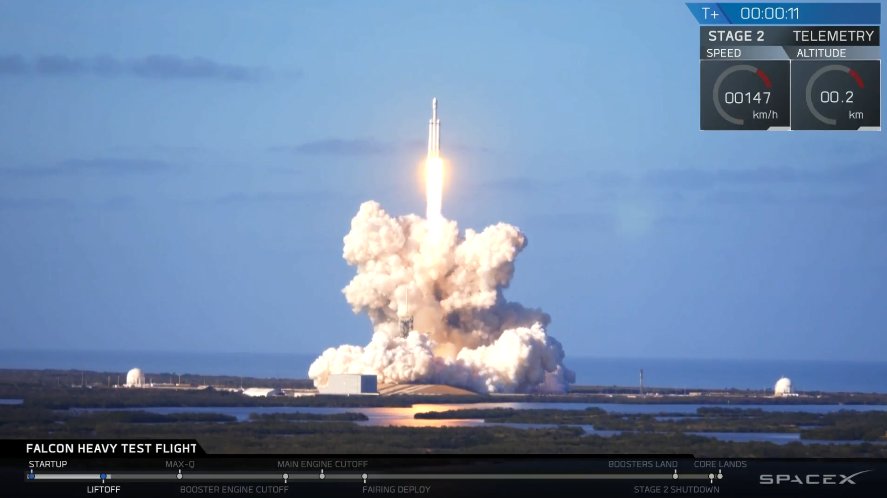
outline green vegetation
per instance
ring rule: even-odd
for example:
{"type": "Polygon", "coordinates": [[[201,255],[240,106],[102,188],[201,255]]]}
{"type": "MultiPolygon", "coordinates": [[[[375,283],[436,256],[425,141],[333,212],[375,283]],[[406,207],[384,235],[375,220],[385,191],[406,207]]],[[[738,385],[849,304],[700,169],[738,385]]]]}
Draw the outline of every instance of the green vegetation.
{"type": "Polygon", "coordinates": [[[509,396],[509,401],[564,403],[576,402],[589,403],[612,403],[653,405],[660,404],[695,404],[704,405],[708,404],[761,405],[808,405],[812,404],[833,405],[887,405],[887,394],[875,393],[836,393],[808,392],[796,397],[774,397],[767,392],[744,390],[700,390],[694,395],[687,394],[687,390],[665,389],[656,389],[657,395],[639,396],[635,393],[630,393],[625,389],[618,389],[598,388],[591,388],[587,386],[576,386],[571,388],[569,393],[560,395],[529,395],[509,396]]]}
{"type": "Polygon", "coordinates": [[[814,440],[844,440],[887,441],[887,413],[881,412],[870,412],[856,413],[851,416],[844,411],[833,414],[824,415],[818,427],[806,429],[801,431],[802,438],[814,440]]]}
{"type": "MultiPolygon", "coordinates": [[[[823,403],[830,402],[887,404],[885,395],[838,394],[783,400],[756,397],[748,392],[712,393],[702,396],[627,397],[590,389],[562,396],[341,396],[250,398],[235,392],[211,389],[119,389],[93,382],[111,374],[50,371],[0,370],[0,398],[23,399],[21,405],[0,405],[0,438],[197,438],[207,451],[221,453],[576,453],[594,454],[645,453],[682,453],[705,457],[836,457],[887,458],[887,412],[841,412],[826,414],[799,412],[774,412],[740,408],[745,403],[823,403]],[[595,408],[584,410],[557,410],[469,409],[415,415],[424,419],[482,419],[488,422],[556,424],[555,428],[527,429],[490,424],[478,427],[381,427],[360,425],[368,417],[359,412],[361,407],[403,407],[418,403],[475,403],[492,401],[663,403],[733,403],[738,408],[702,407],[692,416],[663,412],[655,414],[618,414],[595,408]],[[182,407],[281,406],[304,407],[318,406],[355,408],[353,412],[324,415],[305,413],[253,414],[243,423],[228,415],[212,413],[157,414],[136,409],[159,406],[182,407]],[[686,433],[709,432],[792,432],[807,440],[866,441],[852,444],[777,444],[762,442],[728,442],[686,433]],[[591,425],[597,429],[623,431],[620,435],[605,437],[587,434],[577,425],[591,425]],[[88,387],[70,387],[82,377],[88,387]],[[83,410],[79,408],[123,408],[127,410],[83,410]]],[[[251,379],[248,386],[302,387],[306,381],[251,379]]],[[[209,383],[231,382],[234,377],[206,378],[209,383]]]]}
{"type": "MultiPolygon", "coordinates": [[[[105,384],[89,381],[108,378],[112,374],[92,372],[45,370],[0,370],[0,398],[21,399],[29,406],[57,409],[82,408],[130,408],[163,406],[174,407],[243,406],[357,407],[408,407],[415,403],[425,403],[429,401],[429,396],[320,396],[252,398],[231,390],[210,388],[197,388],[185,383],[185,379],[198,378],[197,376],[182,375],[182,389],[171,388],[135,389],[109,387],[105,384]],[[85,381],[85,387],[81,387],[81,376],[85,381]]],[[[243,386],[295,388],[303,389],[313,385],[309,380],[243,378],[243,386]]],[[[443,403],[470,403],[490,401],[486,396],[450,396],[434,396],[433,401],[443,403]]],[[[200,380],[216,386],[227,386],[233,390],[240,382],[240,377],[212,376],[199,376],[200,380]]],[[[116,382],[116,372],[111,382],[116,382]]]]}
{"type": "MultiPolygon", "coordinates": [[[[125,382],[125,372],[100,372],[77,370],[53,370],[0,369],[0,390],[6,398],[13,391],[9,388],[21,387],[32,388],[36,387],[45,388],[69,388],[73,386],[87,388],[109,388],[125,382]]],[[[146,381],[160,383],[179,384],[183,386],[194,387],[201,385],[210,385],[234,388],[242,386],[249,387],[271,387],[301,389],[313,389],[313,383],[306,379],[259,378],[234,376],[182,374],[168,372],[152,373],[146,372],[146,381]]]]}
{"type": "MultiPolygon", "coordinates": [[[[426,403],[430,401],[428,396],[347,396],[261,397],[248,397],[238,392],[210,390],[140,389],[108,389],[53,388],[25,391],[14,396],[0,395],[0,397],[22,398],[27,406],[31,406],[58,409],[79,408],[127,408],[163,406],[172,407],[246,406],[339,407],[408,407],[415,403],[426,403]]],[[[460,403],[486,401],[491,400],[476,396],[442,396],[432,398],[435,403],[460,403]]]]}
{"type": "Polygon", "coordinates": [[[500,426],[420,428],[398,427],[368,427],[322,415],[316,420],[297,420],[302,414],[251,417],[246,423],[211,414],[189,414],[159,415],[135,411],[64,412],[21,405],[17,406],[0,406],[0,438],[44,437],[55,438],[81,437],[92,438],[197,438],[206,451],[217,453],[347,453],[368,454],[391,453],[573,453],[592,454],[647,453],[654,454],[673,453],[692,454],[702,457],[854,457],[887,458],[887,445],[866,443],[859,444],[809,445],[797,443],[782,445],[761,442],[735,443],[677,433],[629,432],[613,437],[586,436],[580,428],[567,426],[548,429],[518,429],[500,426]]]}
{"type": "Polygon", "coordinates": [[[887,442],[887,412],[863,412],[844,410],[835,413],[821,414],[802,412],[769,412],[759,409],[731,409],[715,407],[698,408],[695,416],[665,413],[649,414],[626,414],[610,413],[598,408],[589,408],[585,410],[556,410],[468,409],[421,413],[416,414],[414,418],[439,420],[454,419],[482,419],[490,423],[541,423],[565,425],[592,425],[595,429],[627,431],[647,433],[738,432],[759,432],[800,433],[803,439],[837,441],[842,440],[887,442]]]}

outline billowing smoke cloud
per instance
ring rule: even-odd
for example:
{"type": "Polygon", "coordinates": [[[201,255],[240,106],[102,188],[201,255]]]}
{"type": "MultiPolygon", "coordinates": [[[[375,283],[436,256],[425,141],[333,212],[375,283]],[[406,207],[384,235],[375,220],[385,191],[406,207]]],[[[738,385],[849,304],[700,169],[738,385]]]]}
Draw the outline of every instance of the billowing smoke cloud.
{"type": "Polygon", "coordinates": [[[344,240],[344,258],[358,273],[342,291],[355,313],[366,311],[373,325],[373,337],[366,347],[347,345],[328,349],[310,366],[309,375],[317,385],[324,385],[331,373],[369,373],[378,375],[380,383],[444,383],[486,392],[559,392],[574,380],[574,374],[563,365],[564,354],[560,343],[544,331],[551,317],[541,311],[506,301],[503,294],[513,275],[515,257],[527,244],[526,238],[516,227],[503,223],[490,226],[478,233],[468,228],[461,237],[456,222],[448,220],[429,221],[416,215],[392,217],[376,201],[362,203],[344,240]],[[414,318],[412,330],[403,335],[400,323],[410,317],[414,318]]]}

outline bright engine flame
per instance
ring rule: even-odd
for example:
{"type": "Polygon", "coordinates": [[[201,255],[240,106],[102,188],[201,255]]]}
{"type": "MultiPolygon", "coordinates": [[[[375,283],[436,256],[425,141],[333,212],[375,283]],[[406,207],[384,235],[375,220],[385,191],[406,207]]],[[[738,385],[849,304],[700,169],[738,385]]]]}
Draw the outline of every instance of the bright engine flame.
{"type": "Polygon", "coordinates": [[[434,156],[429,156],[426,160],[425,170],[426,188],[426,219],[430,221],[438,221],[443,219],[442,212],[443,170],[443,163],[440,157],[434,156]]]}

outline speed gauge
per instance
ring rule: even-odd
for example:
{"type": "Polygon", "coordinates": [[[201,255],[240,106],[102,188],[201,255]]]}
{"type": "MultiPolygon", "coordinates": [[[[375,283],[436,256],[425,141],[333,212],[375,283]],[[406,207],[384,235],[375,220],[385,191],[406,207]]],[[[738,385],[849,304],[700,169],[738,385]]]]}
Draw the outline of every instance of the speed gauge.
{"type": "Polygon", "coordinates": [[[701,71],[701,121],[702,129],[713,130],[752,130],[785,129],[790,125],[789,102],[789,62],[774,60],[745,60],[741,61],[703,61],[701,71]]]}

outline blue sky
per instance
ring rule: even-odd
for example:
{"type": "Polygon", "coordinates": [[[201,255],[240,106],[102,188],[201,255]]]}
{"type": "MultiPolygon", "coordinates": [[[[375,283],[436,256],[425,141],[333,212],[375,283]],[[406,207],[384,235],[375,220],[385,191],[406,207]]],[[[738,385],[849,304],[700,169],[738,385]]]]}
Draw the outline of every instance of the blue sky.
{"type": "Polygon", "coordinates": [[[681,2],[131,2],[2,2],[0,6],[0,347],[7,349],[69,349],[317,352],[343,342],[366,344],[370,333],[368,319],[352,314],[340,292],[353,273],[341,258],[341,240],[361,201],[375,198],[395,215],[424,210],[419,176],[431,96],[441,99],[442,149],[454,169],[443,210],[464,227],[478,228],[500,220],[521,226],[531,242],[520,258],[508,298],[545,309],[554,317],[550,329],[571,356],[721,357],[883,360],[887,342],[887,144],[882,133],[822,132],[698,132],[698,24],[681,2]]]}

